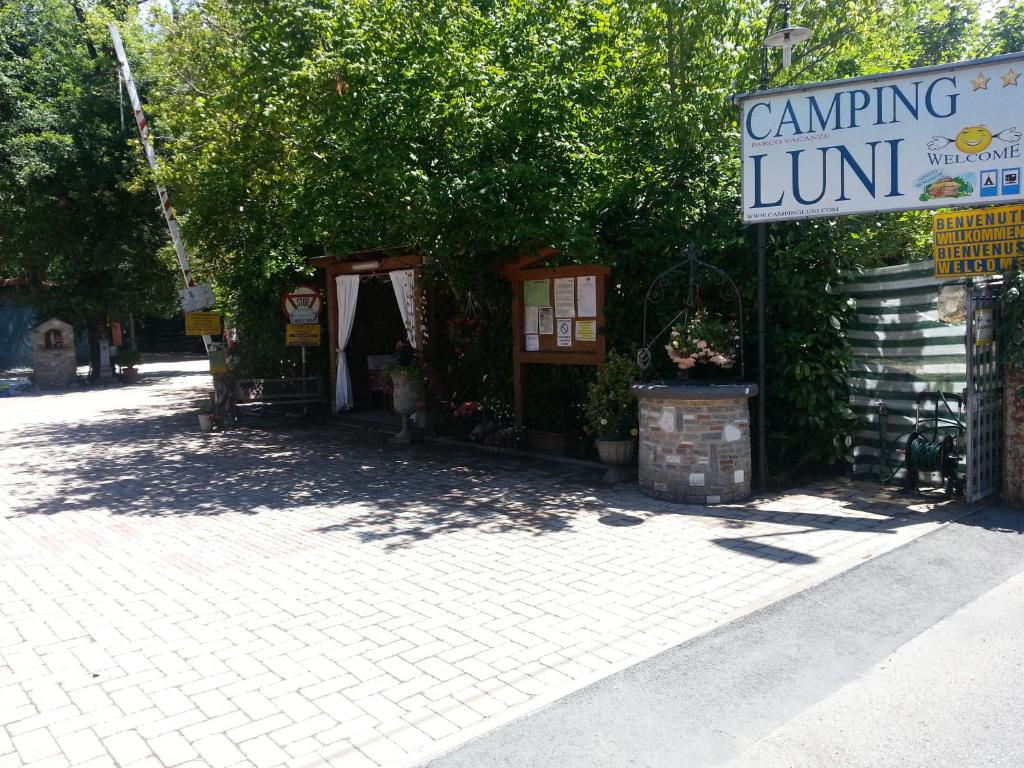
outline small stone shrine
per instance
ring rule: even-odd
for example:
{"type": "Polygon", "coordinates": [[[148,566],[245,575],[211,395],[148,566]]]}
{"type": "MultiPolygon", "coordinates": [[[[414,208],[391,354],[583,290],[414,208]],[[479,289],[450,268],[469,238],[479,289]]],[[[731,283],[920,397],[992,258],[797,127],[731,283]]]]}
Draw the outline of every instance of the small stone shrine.
{"type": "Polygon", "coordinates": [[[74,333],[73,326],[56,318],[51,318],[38,324],[28,332],[32,349],[34,380],[38,386],[46,388],[66,387],[75,382],[77,375],[77,368],[74,344],[74,333]]]}

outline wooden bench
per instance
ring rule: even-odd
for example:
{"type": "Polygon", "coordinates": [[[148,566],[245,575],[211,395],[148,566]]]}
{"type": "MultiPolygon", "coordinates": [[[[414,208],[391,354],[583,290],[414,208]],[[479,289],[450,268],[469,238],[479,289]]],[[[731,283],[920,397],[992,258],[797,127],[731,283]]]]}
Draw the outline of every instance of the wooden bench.
{"type": "Polygon", "coordinates": [[[310,406],[326,407],[326,398],[322,379],[318,377],[275,379],[240,379],[235,384],[235,406],[252,406],[275,407],[302,406],[304,411],[310,406]]]}

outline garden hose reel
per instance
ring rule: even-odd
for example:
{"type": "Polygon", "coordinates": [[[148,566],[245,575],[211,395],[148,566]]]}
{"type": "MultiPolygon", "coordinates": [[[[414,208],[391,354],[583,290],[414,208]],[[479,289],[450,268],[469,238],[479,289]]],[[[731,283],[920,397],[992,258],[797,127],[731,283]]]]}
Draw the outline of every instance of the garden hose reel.
{"type": "Polygon", "coordinates": [[[915,492],[919,490],[919,472],[940,473],[943,488],[948,495],[958,495],[964,492],[965,480],[959,471],[960,462],[963,457],[961,442],[966,430],[963,418],[963,398],[957,394],[930,391],[918,393],[915,404],[915,428],[906,436],[904,464],[904,491],[915,492]],[[922,403],[934,401],[934,410],[931,416],[922,418],[922,403]],[[940,404],[945,407],[946,415],[940,415],[940,404]],[[949,401],[954,400],[957,406],[955,413],[949,401]]]}
{"type": "Polygon", "coordinates": [[[884,401],[878,405],[878,422],[881,451],[880,482],[891,482],[900,469],[904,469],[903,487],[906,492],[917,492],[919,488],[919,473],[937,473],[941,476],[943,488],[948,495],[958,495],[964,492],[966,481],[960,470],[960,463],[963,456],[962,445],[966,430],[962,396],[953,393],[933,391],[919,392],[916,398],[914,424],[912,430],[899,436],[895,441],[896,447],[903,449],[903,459],[894,469],[888,461],[887,441],[889,409],[884,401]],[[931,415],[922,416],[922,408],[930,401],[935,405],[931,415]],[[951,401],[956,405],[955,411],[951,401]]]}

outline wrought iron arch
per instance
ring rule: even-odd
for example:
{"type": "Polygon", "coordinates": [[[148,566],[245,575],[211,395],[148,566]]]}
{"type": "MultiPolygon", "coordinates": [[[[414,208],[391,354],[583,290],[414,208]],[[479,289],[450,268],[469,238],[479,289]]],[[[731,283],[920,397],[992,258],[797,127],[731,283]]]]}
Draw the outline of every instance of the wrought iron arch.
{"type": "Polygon", "coordinates": [[[643,344],[637,352],[636,362],[640,370],[640,380],[646,380],[653,360],[652,349],[680,320],[685,324],[697,306],[699,295],[699,273],[703,271],[721,278],[735,295],[738,321],[740,377],[745,379],[743,316],[742,302],[738,288],[730,276],[723,270],[702,260],[702,250],[692,242],[686,248],[680,261],[662,272],[651,283],[645,295],[643,314],[643,344]],[[652,336],[649,321],[651,306],[665,302],[669,281],[684,276],[687,280],[687,292],[686,305],[652,336]]]}

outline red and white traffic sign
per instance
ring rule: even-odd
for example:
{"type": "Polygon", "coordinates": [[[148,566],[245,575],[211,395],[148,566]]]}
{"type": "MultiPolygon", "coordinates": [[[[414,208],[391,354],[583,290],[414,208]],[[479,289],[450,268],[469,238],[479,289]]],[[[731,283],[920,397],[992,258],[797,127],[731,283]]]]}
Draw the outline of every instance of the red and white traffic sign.
{"type": "Polygon", "coordinates": [[[319,314],[322,303],[320,291],[315,287],[308,285],[300,285],[291,291],[283,294],[282,299],[283,309],[291,324],[319,324],[319,314]]]}

